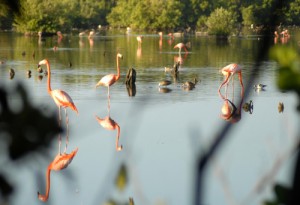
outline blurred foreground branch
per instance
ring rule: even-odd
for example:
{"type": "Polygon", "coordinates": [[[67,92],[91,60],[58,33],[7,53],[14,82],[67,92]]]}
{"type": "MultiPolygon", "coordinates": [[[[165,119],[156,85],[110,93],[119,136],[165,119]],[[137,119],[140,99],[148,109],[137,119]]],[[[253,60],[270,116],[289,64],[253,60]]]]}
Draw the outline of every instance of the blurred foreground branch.
{"type": "MultiPolygon", "coordinates": [[[[20,83],[15,89],[8,92],[5,88],[0,88],[0,143],[7,147],[9,161],[10,163],[16,160],[19,160],[25,156],[35,152],[39,152],[41,148],[49,146],[51,141],[56,134],[62,131],[58,124],[56,115],[53,113],[48,116],[39,109],[32,106],[29,101],[28,96],[24,88],[20,83]],[[21,108],[17,108],[9,104],[9,100],[14,98],[17,97],[18,102],[21,102],[21,108]]],[[[9,196],[12,192],[13,188],[6,179],[7,179],[2,173],[5,166],[1,164],[0,175],[0,191],[3,197],[9,196]]]]}

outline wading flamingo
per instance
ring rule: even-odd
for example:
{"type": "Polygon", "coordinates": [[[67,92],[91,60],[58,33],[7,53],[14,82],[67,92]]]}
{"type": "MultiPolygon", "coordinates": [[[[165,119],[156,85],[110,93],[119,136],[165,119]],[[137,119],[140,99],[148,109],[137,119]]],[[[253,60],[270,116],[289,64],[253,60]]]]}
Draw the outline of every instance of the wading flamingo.
{"type": "Polygon", "coordinates": [[[58,107],[59,109],[59,116],[61,121],[60,110],[60,109],[62,106],[65,110],[66,116],[67,114],[66,108],[68,107],[73,110],[78,114],[78,111],[71,97],[64,91],[59,89],[53,90],[51,88],[51,77],[50,64],[48,60],[46,59],[43,60],[39,62],[38,67],[41,67],[41,65],[46,65],[47,69],[48,76],[47,87],[48,92],[50,96],[51,96],[58,107]]]}
{"type": "Polygon", "coordinates": [[[117,128],[117,134],[116,145],[116,149],[117,151],[121,151],[123,148],[123,146],[121,145],[119,146],[120,129],[120,126],[112,119],[111,119],[109,115],[104,118],[103,119],[98,117],[99,116],[95,116],[96,118],[96,119],[101,126],[107,130],[116,130],[117,128]]]}
{"type": "Polygon", "coordinates": [[[137,36],[138,46],[140,47],[142,43],[142,39],[143,37],[144,36],[141,35],[137,36]]]}
{"type": "Polygon", "coordinates": [[[38,192],[38,197],[41,201],[45,202],[48,200],[50,191],[50,176],[51,170],[58,171],[59,171],[68,167],[68,166],[71,162],[77,153],[78,149],[77,147],[75,150],[74,150],[69,154],[68,154],[64,152],[63,154],[59,153],[58,154],[55,158],[48,166],[46,173],[46,191],[45,195],[43,195],[38,192]]]}
{"type": "Polygon", "coordinates": [[[229,79],[232,76],[236,73],[238,73],[239,78],[241,86],[243,87],[241,88],[244,88],[242,80],[242,71],[241,67],[237,64],[230,64],[221,69],[222,74],[225,76],[225,80],[223,82],[220,86],[218,90],[219,94],[220,92],[220,90],[222,86],[226,84],[227,85],[228,85],[229,79]]]}
{"type": "MultiPolygon", "coordinates": [[[[58,107],[59,109],[59,124],[61,121],[61,107],[63,107],[65,111],[65,114],[67,126],[67,133],[68,131],[68,121],[69,121],[66,108],[68,107],[73,110],[78,114],[78,111],[72,99],[65,91],[57,89],[56,90],[52,90],[51,87],[51,77],[50,64],[48,60],[47,59],[43,59],[45,60],[40,61],[38,65],[39,69],[41,66],[42,65],[46,65],[47,67],[47,76],[48,74],[47,89],[50,96],[51,96],[58,107]]],[[[61,139],[59,136],[59,138],[61,144],[61,139]]]]}
{"type": "Polygon", "coordinates": [[[117,81],[119,80],[120,76],[120,75],[119,58],[123,58],[122,54],[118,53],[117,54],[116,58],[117,66],[117,75],[113,74],[110,74],[106,75],[100,79],[100,80],[96,85],[96,89],[99,86],[104,86],[108,87],[108,97],[110,100],[110,92],[109,90],[111,85],[112,85],[117,81]]]}
{"type": "Polygon", "coordinates": [[[187,54],[188,52],[188,51],[185,44],[183,43],[179,43],[175,45],[174,48],[174,49],[177,48],[179,49],[179,55],[181,53],[182,47],[184,49],[187,54]]]}

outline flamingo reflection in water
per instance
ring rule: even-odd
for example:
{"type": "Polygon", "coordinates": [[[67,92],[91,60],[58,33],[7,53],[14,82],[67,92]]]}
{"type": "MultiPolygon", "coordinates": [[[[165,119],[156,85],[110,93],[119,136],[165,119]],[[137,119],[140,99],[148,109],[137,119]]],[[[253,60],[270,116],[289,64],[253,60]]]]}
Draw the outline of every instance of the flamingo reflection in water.
{"type": "MultiPolygon", "coordinates": [[[[77,108],[74,103],[71,97],[64,91],[59,89],[53,90],[51,88],[51,75],[50,64],[48,60],[46,59],[43,60],[38,63],[38,68],[41,68],[41,65],[46,65],[47,67],[48,80],[47,83],[47,89],[50,96],[51,96],[58,107],[59,109],[59,125],[61,122],[61,107],[63,107],[65,111],[65,115],[67,127],[67,136],[68,134],[68,125],[69,119],[67,113],[67,106],[78,114],[78,112],[77,108]]],[[[61,136],[59,139],[59,143],[61,144],[61,136]]]]}
{"type": "Polygon", "coordinates": [[[96,89],[99,86],[106,86],[108,89],[108,99],[110,99],[110,86],[112,85],[119,80],[120,76],[120,72],[119,59],[122,59],[123,58],[122,54],[118,53],[117,54],[116,58],[117,68],[117,75],[115,74],[110,74],[106,75],[100,79],[100,80],[96,85],[96,89]]]}
{"type": "Polygon", "coordinates": [[[107,130],[117,130],[116,146],[116,150],[119,151],[120,151],[124,148],[123,147],[122,145],[119,145],[120,129],[120,127],[118,123],[113,120],[110,116],[110,110],[108,107],[108,116],[107,116],[103,118],[101,118],[97,116],[95,116],[96,119],[101,126],[107,130]]]}
{"type": "MultiPolygon", "coordinates": [[[[224,100],[224,103],[221,109],[221,113],[220,117],[225,120],[230,122],[233,123],[239,122],[241,119],[241,113],[243,101],[244,95],[244,88],[242,85],[241,93],[241,97],[239,106],[237,108],[236,106],[232,101],[228,99],[227,88],[226,89],[225,96],[224,96],[219,92],[220,97],[224,100]]],[[[234,99],[234,83],[232,83],[232,87],[233,91],[232,90],[233,97],[234,99]]],[[[229,84],[225,85],[228,86],[228,85],[229,84]]]]}
{"type": "Polygon", "coordinates": [[[37,193],[38,195],[39,200],[45,202],[48,200],[50,191],[50,175],[52,170],[57,171],[63,170],[63,169],[67,168],[70,163],[71,163],[73,159],[76,155],[78,151],[78,148],[75,148],[72,152],[68,154],[66,153],[67,145],[67,143],[65,149],[63,153],[60,152],[60,148],[59,151],[59,152],[51,163],[48,165],[46,173],[46,192],[44,195],[39,193],[39,192],[37,193]]]}

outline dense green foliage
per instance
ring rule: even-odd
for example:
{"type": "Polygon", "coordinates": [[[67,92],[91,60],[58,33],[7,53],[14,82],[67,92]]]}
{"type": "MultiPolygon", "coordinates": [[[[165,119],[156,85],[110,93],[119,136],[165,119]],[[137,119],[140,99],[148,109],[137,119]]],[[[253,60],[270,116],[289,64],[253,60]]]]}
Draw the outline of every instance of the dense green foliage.
{"type": "Polygon", "coordinates": [[[207,25],[209,33],[220,36],[228,36],[232,31],[235,27],[236,23],[236,19],[235,15],[231,12],[227,10],[226,10],[221,7],[212,12],[210,16],[208,17],[207,21],[207,25]]]}
{"type": "Polygon", "coordinates": [[[73,28],[82,29],[88,29],[95,28],[99,25],[105,25],[113,27],[129,27],[142,30],[159,30],[182,31],[186,29],[199,30],[207,30],[211,33],[226,35],[231,33],[235,30],[228,29],[242,25],[248,26],[252,24],[256,26],[275,24],[294,25],[300,25],[300,20],[299,16],[300,10],[300,0],[288,0],[284,1],[274,0],[202,0],[117,0],[113,1],[103,0],[81,0],[77,1],[69,0],[19,0],[21,8],[19,14],[12,16],[9,10],[1,0],[0,1],[0,24],[1,28],[10,28],[14,27],[18,32],[35,32],[39,31],[54,32],[58,30],[65,32],[70,32],[73,28]],[[275,12],[279,17],[279,21],[275,22],[270,18],[270,14],[275,12]],[[284,4],[280,10],[274,10],[278,4],[284,4]],[[221,22],[225,24],[221,27],[221,22]]]}

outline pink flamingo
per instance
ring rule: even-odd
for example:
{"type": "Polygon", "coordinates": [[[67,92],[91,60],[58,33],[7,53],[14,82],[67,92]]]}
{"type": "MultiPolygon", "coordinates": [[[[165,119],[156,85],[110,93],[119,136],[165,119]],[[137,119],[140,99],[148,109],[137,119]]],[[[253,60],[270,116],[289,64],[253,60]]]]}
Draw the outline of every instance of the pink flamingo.
{"type": "MultiPolygon", "coordinates": [[[[77,108],[74,103],[72,99],[65,91],[57,89],[56,90],[52,90],[51,87],[50,82],[51,84],[51,77],[50,64],[48,60],[47,59],[43,59],[45,60],[40,61],[38,65],[39,69],[41,66],[46,64],[47,68],[48,78],[47,85],[48,85],[47,89],[50,96],[51,96],[58,107],[59,109],[59,125],[61,122],[61,107],[63,107],[65,111],[65,115],[67,127],[67,134],[68,136],[69,127],[68,123],[69,121],[66,108],[68,107],[73,110],[78,114],[78,112],[77,108]]],[[[61,136],[59,136],[59,142],[61,145],[61,136]]]]}
{"type": "Polygon", "coordinates": [[[243,87],[241,88],[244,88],[242,80],[242,71],[241,67],[237,64],[230,64],[221,69],[222,74],[225,76],[225,80],[223,82],[220,86],[218,90],[219,94],[221,88],[224,84],[228,84],[229,78],[230,77],[234,75],[236,73],[238,73],[241,86],[243,87]]]}
{"type": "Polygon", "coordinates": [[[59,109],[59,119],[61,120],[60,108],[63,107],[65,110],[66,120],[67,118],[67,112],[66,108],[68,107],[73,110],[78,114],[78,111],[71,97],[64,91],[59,89],[53,90],[51,88],[51,77],[50,64],[48,60],[47,59],[43,59],[45,60],[40,61],[38,65],[39,69],[41,66],[42,65],[46,65],[47,67],[48,76],[47,87],[48,92],[55,102],[59,109]]]}
{"type": "Polygon", "coordinates": [[[139,35],[138,37],[137,35],[138,47],[141,47],[142,41],[143,36],[142,35],[139,35]]]}
{"type": "Polygon", "coordinates": [[[175,45],[174,48],[175,50],[175,48],[179,48],[179,53],[181,53],[182,47],[184,49],[187,54],[188,52],[188,51],[185,44],[183,43],[179,43],[175,45]]]}
{"type": "Polygon", "coordinates": [[[77,148],[74,150],[69,154],[65,153],[65,152],[62,154],[59,152],[55,158],[48,166],[46,173],[46,193],[47,194],[43,195],[38,192],[38,197],[41,201],[45,202],[48,200],[50,191],[50,176],[51,170],[58,171],[59,171],[68,167],[68,166],[72,161],[76,154],[77,154],[78,148],[77,148]]]}
{"type": "Polygon", "coordinates": [[[143,36],[142,35],[138,35],[140,36],[137,36],[137,40],[139,44],[140,43],[141,45],[143,36]]]}
{"type": "Polygon", "coordinates": [[[114,84],[115,82],[119,80],[120,76],[120,75],[119,58],[123,58],[122,54],[118,53],[117,54],[116,58],[117,66],[117,75],[113,74],[110,74],[106,75],[100,79],[100,80],[96,85],[96,89],[99,86],[104,86],[108,87],[108,98],[110,98],[110,86],[114,84]]]}

